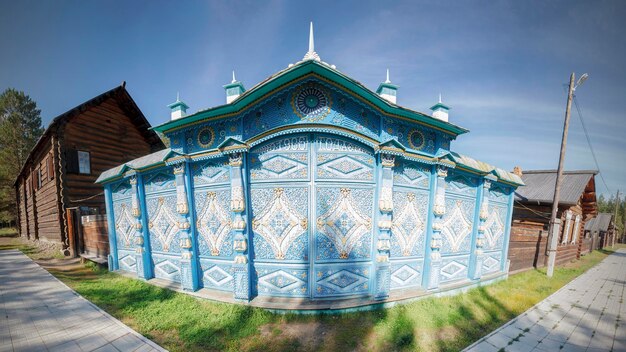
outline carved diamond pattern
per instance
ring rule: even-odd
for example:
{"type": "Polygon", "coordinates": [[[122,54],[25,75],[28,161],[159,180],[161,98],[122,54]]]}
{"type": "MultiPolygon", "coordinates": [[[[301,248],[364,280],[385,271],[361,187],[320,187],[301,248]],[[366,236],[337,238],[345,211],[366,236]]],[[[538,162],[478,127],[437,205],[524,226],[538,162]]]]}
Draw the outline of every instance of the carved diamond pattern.
{"type": "Polygon", "coordinates": [[[133,234],[134,230],[134,224],[137,220],[133,217],[132,217],[126,204],[121,204],[121,214],[119,214],[116,224],[116,234],[121,236],[126,247],[130,247],[133,234]]]}
{"type": "Polygon", "coordinates": [[[227,283],[232,280],[233,280],[233,276],[226,271],[219,267],[216,265],[204,272],[204,277],[216,286],[221,286],[227,283]]]}
{"type": "Polygon", "coordinates": [[[457,201],[455,206],[452,211],[452,213],[443,223],[443,228],[442,233],[446,238],[449,243],[452,252],[458,252],[465,238],[471,233],[472,228],[472,224],[465,216],[461,206],[461,202],[457,201]]]}
{"type": "Polygon", "coordinates": [[[280,156],[275,156],[270,159],[264,162],[263,163],[263,168],[274,173],[274,174],[279,175],[296,167],[300,164],[284,157],[280,156]]]}
{"type": "Polygon", "coordinates": [[[465,269],[465,266],[455,261],[452,261],[447,264],[443,267],[441,269],[441,275],[449,279],[454,277],[460,273],[465,269]]]}
{"type": "Polygon", "coordinates": [[[176,215],[171,211],[162,198],[158,202],[158,206],[155,214],[151,218],[149,225],[150,231],[155,234],[161,244],[164,251],[169,251],[170,245],[176,234],[180,231],[176,215]]]}
{"type": "Polygon", "coordinates": [[[136,262],[135,257],[134,259],[132,255],[127,255],[119,261],[125,266],[130,269],[133,269],[136,264],[136,262]]]}
{"type": "Polygon", "coordinates": [[[276,259],[285,259],[285,256],[290,246],[301,234],[307,230],[307,218],[299,216],[298,212],[294,210],[282,188],[276,188],[272,199],[253,220],[253,227],[255,232],[265,239],[272,249],[276,259]]]}
{"type": "Polygon", "coordinates": [[[487,243],[490,248],[494,248],[497,244],[498,239],[503,235],[505,226],[502,222],[500,215],[495,208],[490,214],[485,224],[486,231],[485,232],[485,236],[487,243]]]}
{"type": "Polygon", "coordinates": [[[225,210],[221,205],[217,197],[215,192],[208,192],[205,203],[199,214],[197,222],[198,226],[198,230],[202,237],[206,242],[211,251],[211,255],[219,255],[220,248],[222,247],[224,240],[231,230],[231,222],[230,213],[225,210]]]}
{"type": "Polygon", "coordinates": [[[408,194],[408,200],[404,208],[400,211],[398,216],[393,218],[392,229],[392,233],[397,239],[401,249],[403,256],[409,256],[418,240],[423,235],[425,227],[425,223],[420,214],[414,194],[408,194]]]}
{"type": "Polygon", "coordinates": [[[282,292],[288,292],[299,287],[304,284],[306,284],[306,282],[299,278],[289,273],[282,270],[279,270],[272,273],[259,278],[258,284],[269,288],[272,290],[282,292]]]}
{"type": "Polygon", "coordinates": [[[499,263],[498,260],[494,259],[493,257],[489,256],[483,261],[483,265],[487,270],[491,270],[499,263]]]}
{"type": "Polygon", "coordinates": [[[355,176],[364,173],[368,172],[370,169],[366,167],[360,162],[353,159],[348,156],[343,156],[323,164],[319,166],[333,174],[338,175],[342,177],[349,176],[355,176]]]}
{"type": "Polygon", "coordinates": [[[154,188],[159,189],[169,185],[171,183],[173,183],[173,177],[167,174],[161,173],[157,173],[146,182],[146,185],[148,185],[152,188],[154,188]]]}
{"type": "Polygon", "coordinates": [[[391,280],[401,285],[404,285],[415,278],[419,275],[419,272],[407,265],[403,265],[400,269],[396,270],[391,276],[391,280]]]}
{"type": "Polygon", "coordinates": [[[328,287],[334,290],[341,291],[349,291],[353,288],[362,284],[369,280],[365,277],[358,275],[346,270],[341,270],[319,281],[318,280],[318,284],[328,287]]]}
{"type": "MultiPolygon", "coordinates": [[[[166,260],[167,261],[163,261],[160,263],[155,265],[155,269],[163,274],[163,276],[170,277],[172,277],[178,272],[178,268],[166,260]]],[[[158,274],[157,277],[159,277],[158,274]]]]}
{"type": "Polygon", "coordinates": [[[351,194],[350,189],[344,188],[341,191],[340,200],[335,202],[331,208],[324,214],[317,219],[318,230],[331,240],[339,253],[341,259],[347,259],[354,246],[358,243],[359,239],[369,233],[371,228],[371,218],[363,215],[359,212],[353,204],[353,200],[351,194]]]}

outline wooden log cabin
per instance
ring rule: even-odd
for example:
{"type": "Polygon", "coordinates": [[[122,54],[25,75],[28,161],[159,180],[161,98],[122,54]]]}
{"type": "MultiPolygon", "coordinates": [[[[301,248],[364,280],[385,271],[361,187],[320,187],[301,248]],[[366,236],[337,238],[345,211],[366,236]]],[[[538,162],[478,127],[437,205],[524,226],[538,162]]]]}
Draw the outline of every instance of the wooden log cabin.
{"type": "MultiPolygon", "coordinates": [[[[523,171],[516,166],[514,173],[521,177],[525,185],[516,189],[512,222],[509,255],[511,261],[510,272],[516,272],[547,265],[547,243],[549,232],[549,226],[556,179],[556,170],[545,170],[523,171]]],[[[557,217],[561,219],[561,229],[559,236],[556,261],[557,265],[580,258],[581,255],[589,251],[592,239],[584,234],[585,223],[597,215],[597,206],[595,188],[595,176],[598,171],[567,171],[563,173],[557,217]]]]}
{"type": "MultiPolygon", "coordinates": [[[[14,184],[17,195],[18,219],[18,228],[20,235],[29,239],[55,244],[62,248],[67,255],[73,238],[68,238],[68,230],[80,223],[80,219],[71,220],[82,215],[105,214],[105,205],[102,187],[93,183],[102,172],[122,163],[164,148],[163,144],[157,134],[151,130],[151,126],[123,84],[95,97],[54,118],[31,151],[14,184]],[[78,210],[68,216],[68,209],[78,210]]],[[[88,238],[88,244],[99,248],[89,248],[107,257],[108,247],[107,230],[90,232],[106,238],[88,238]]]]}

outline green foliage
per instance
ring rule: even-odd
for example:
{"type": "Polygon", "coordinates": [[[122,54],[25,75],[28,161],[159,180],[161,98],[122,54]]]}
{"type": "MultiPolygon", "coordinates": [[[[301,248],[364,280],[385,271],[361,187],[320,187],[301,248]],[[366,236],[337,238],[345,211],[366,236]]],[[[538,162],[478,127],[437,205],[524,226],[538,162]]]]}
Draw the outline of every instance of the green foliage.
{"type": "MultiPolygon", "coordinates": [[[[619,233],[623,233],[626,219],[626,198],[623,193],[620,193],[620,199],[618,203],[616,225],[619,231],[619,233]]],[[[597,200],[598,206],[598,211],[602,213],[606,213],[615,214],[616,195],[612,195],[608,200],[603,196],[605,195],[600,195],[597,200]]]]}
{"type": "Polygon", "coordinates": [[[10,88],[0,94],[0,160],[3,160],[0,164],[0,221],[9,221],[15,219],[16,203],[13,184],[31,149],[43,132],[40,111],[33,100],[23,92],[10,88]]]}
{"type": "Polygon", "coordinates": [[[50,272],[62,280],[82,295],[136,330],[171,351],[368,351],[459,351],[509,320],[525,311],[606,257],[609,251],[597,251],[584,257],[581,261],[557,268],[552,279],[547,278],[543,269],[524,272],[489,286],[474,288],[463,294],[439,298],[431,297],[389,309],[332,315],[307,316],[288,314],[282,315],[246,306],[208,301],[154,286],[140,280],[130,278],[93,266],[68,271],[51,268],[50,272]]]}

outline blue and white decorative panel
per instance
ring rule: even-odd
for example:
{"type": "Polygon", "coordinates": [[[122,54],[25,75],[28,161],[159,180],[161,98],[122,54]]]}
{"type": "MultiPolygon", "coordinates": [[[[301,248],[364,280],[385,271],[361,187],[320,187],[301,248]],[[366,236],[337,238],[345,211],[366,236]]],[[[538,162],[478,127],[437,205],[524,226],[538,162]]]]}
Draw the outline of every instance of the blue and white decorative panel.
{"type": "Polygon", "coordinates": [[[176,211],[176,195],[163,196],[147,198],[146,203],[148,211],[148,224],[150,235],[150,241],[152,252],[166,252],[179,253],[180,251],[178,238],[180,229],[178,223],[178,219],[176,211]]]}
{"type": "Polygon", "coordinates": [[[442,264],[440,272],[440,282],[445,283],[443,282],[454,281],[464,279],[468,277],[469,256],[452,256],[448,257],[444,257],[442,260],[442,264]]]}
{"type": "Polygon", "coordinates": [[[478,179],[476,177],[470,176],[466,174],[457,172],[449,171],[446,180],[446,193],[452,193],[475,197],[477,190],[478,179]]]}
{"type": "Polygon", "coordinates": [[[319,297],[332,296],[361,295],[369,292],[370,272],[370,267],[367,265],[352,265],[343,267],[329,266],[317,266],[315,272],[314,296],[319,297]]]}
{"type": "Polygon", "coordinates": [[[372,235],[373,193],[373,188],[327,187],[318,186],[315,199],[317,215],[316,225],[317,229],[315,238],[316,244],[316,261],[343,259],[366,259],[371,257],[372,235]]]}
{"type": "Polygon", "coordinates": [[[260,295],[282,296],[305,297],[309,295],[308,288],[308,268],[283,266],[272,266],[256,265],[256,272],[258,279],[258,285],[257,290],[260,295]]]}
{"type": "Polygon", "coordinates": [[[196,227],[198,235],[198,251],[200,256],[228,257],[232,257],[233,253],[232,228],[232,215],[229,209],[231,193],[229,189],[210,189],[212,190],[196,191],[195,195],[196,223],[196,227]]]}
{"type": "Polygon", "coordinates": [[[374,156],[366,149],[352,142],[340,139],[328,137],[316,137],[317,151],[317,179],[346,179],[372,181],[374,172],[374,156]]]}
{"type": "Polygon", "coordinates": [[[250,154],[250,176],[253,181],[286,179],[295,180],[304,180],[308,179],[308,172],[309,144],[307,135],[296,136],[278,139],[273,141],[253,150],[250,154]]]}
{"type": "Polygon", "coordinates": [[[248,139],[278,127],[286,125],[307,124],[321,124],[339,126],[372,138],[378,138],[380,121],[380,116],[370,108],[355,99],[338,88],[315,79],[297,82],[274,94],[255,106],[249,108],[242,117],[244,134],[243,138],[248,139]]]}
{"type": "Polygon", "coordinates": [[[131,192],[132,188],[130,184],[129,179],[124,179],[118,183],[111,186],[113,200],[116,200],[126,198],[131,196],[131,192]]]}
{"type": "Polygon", "coordinates": [[[125,248],[134,248],[133,239],[136,233],[135,226],[137,222],[137,218],[133,217],[132,214],[131,203],[129,199],[125,201],[119,201],[115,202],[113,207],[115,222],[115,228],[118,248],[122,249],[125,248]]]}
{"type": "Polygon", "coordinates": [[[507,203],[508,203],[509,199],[510,192],[511,192],[510,188],[496,184],[492,184],[492,185],[489,192],[490,201],[494,202],[507,203]]]}
{"type": "Polygon", "coordinates": [[[395,139],[408,149],[419,151],[434,155],[436,150],[436,142],[438,135],[435,131],[425,127],[402,123],[394,119],[384,118],[383,123],[384,125],[382,139],[384,140],[395,139]]]}
{"type": "Polygon", "coordinates": [[[423,189],[428,189],[430,185],[430,176],[431,172],[430,167],[416,163],[400,162],[398,164],[394,169],[394,185],[403,186],[425,188],[423,189]]]}
{"type": "Polygon", "coordinates": [[[391,262],[391,270],[390,283],[392,289],[397,289],[420,286],[422,281],[423,259],[417,260],[400,260],[391,262]]]}
{"type": "Polygon", "coordinates": [[[171,281],[180,282],[180,261],[177,256],[163,255],[157,255],[153,254],[154,270],[154,274],[156,278],[167,280],[171,281]]]}
{"type": "Polygon", "coordinates": [[[185,146],[188,154],[208,149],[216,148],[220,144],[227,138],[230,137],[240,139],[241,135],[238,128],[239,122],[237,118],[231,118],[209,123],[203,124],[199,126],[195,126],[191,129],[187,129],[183,131],[185,140],[185,146]]]}
{"type": "Polygon", "coordinates": [[[234,278],[232,272],[232,265],[230,261],[219,261],[209,260],[201,258],[199,261],[202,278],[203,287],[227,291],[233,291],[234,278]]]}
{"type": "Polygon", "coordinates": [[[273,188],[257,188],[251,190],[253,219],[252,226],[254,233],[254,259],[259,260],[266,259],[308,261],[309,242],[308,205],[309,193],[307,187],[277,187],[273,188]]]}
{"type": "Polygon", "coordinates": [[[144,186],[146,194],[157,192],[165,191],[174,190],[176,186],[175,183],[175,177],[172,168],[164,168],[145,175],[144,178],[144,186]]]}
{"type": "Polygon", "coordinates": [[[485,228],[483,248],[486,250],[490,250],[503,249],[504,234],[506,227],[506,222],[507,208],[504,206],[497,206],[491,205],[489,211],[489,215],[484,225],[485,228]]]}
{"type": "Polygon", "coordinates": [[[193,182],[195,187],[208,186],[216,184],[226,183],[230,181],[230,173],[227,162],[221,159],[216,160],[211,160],[203,162],[197,162],[191,165],[191,169],[193,177],[193,182]]]}
{"type": "Polygon", "coordinates": [[[122,270],[134,273],[136,273],[136,255],[134,250],[126,250],[118,248],[118,257],[119,255],[118,263],[119,269],[122,270]]]}
{"type": "Polygon", "coordinates": [[[502,251],[497,251],[493,252],[485,252],[482,263],[482,273],[487,274],[499,271],[501,266],[502,251]]]}
{"type": "Polygon", "coordinates": [[[446,206],[446,211],[442,223],[443,227],[441,232],[442,236],[442,246],[441,251],[443,255],[450,253],[456,253],[469,252],[470,248],[473,225],[475,201],[470,199],[466,199],[446,198],[445,202],[446,206]]]}
{"type": "Polygon", "coordinates": [[[391,247],[390,256],[392,260],[399,257],[420,256],[424,256],[424,246],[426,233],[428,202],[429,204],[429,194],[423,191],[405,191],[395,190],[393,194],[394,213],[391,230],[391,247]]]}

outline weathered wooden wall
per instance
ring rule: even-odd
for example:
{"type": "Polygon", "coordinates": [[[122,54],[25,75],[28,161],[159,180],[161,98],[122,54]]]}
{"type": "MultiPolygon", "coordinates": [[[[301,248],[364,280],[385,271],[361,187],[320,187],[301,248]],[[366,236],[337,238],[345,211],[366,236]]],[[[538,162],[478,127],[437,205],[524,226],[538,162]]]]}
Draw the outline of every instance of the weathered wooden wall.
{"type": "Polygon", "coordinates": [[[72,149],[90,152],[91,174],[64,173],[64,177],[66,197],[65,207],[91,207],[98,208],[100,213],[104,213],[104,197],[102,187],[94,183],[98,176],[103,172],[120,164],[151,153],[151,146],[143,137],[138,128],[121,108],[115,98],[110,98],[102,103],[87,110],[71,120],[64,129],[63,138],[63,149],[65,153],[72,149]]]}
{"type": "MultiPolygon", "coordinates": [[[[163,147],[156,135],[146,132],[149,126],[124,89],[118,88],[72,110],[53,124],[30,154],[29,158],[16,183],[16,191],[18,198],[19,229],[21,236],[67,245],[65,209],[72,207],[80,207],[99,214],[105,214],[104,198],[102,187],[94,183],[98,176],[104,171],[120,164],[147,154],[163,147]],[[68,155],[76,151],[90,152],[90,174],[81,174],[68,169],[68,155]],[[36,178],[41,170],[41,187],[37,187],[36,178]]],[[[103,246],[98,244],[94,250],[105,250],[103,246]]]]}
{"type": "Polygon", "coordinates": [[[83,253],[93,257],[106,258],[109,253],[108,231],[106,215],[90,215],[81,217],[82,232],[83,253]]]}

